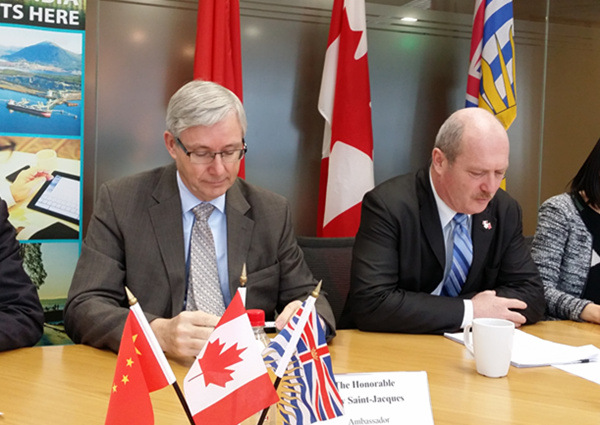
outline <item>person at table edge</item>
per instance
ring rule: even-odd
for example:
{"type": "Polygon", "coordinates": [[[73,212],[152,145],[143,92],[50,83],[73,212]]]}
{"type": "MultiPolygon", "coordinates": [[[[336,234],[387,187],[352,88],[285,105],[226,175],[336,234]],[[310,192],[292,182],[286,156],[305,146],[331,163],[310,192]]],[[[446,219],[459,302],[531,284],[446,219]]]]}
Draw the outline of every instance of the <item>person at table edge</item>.
{"type": "Polygon", "coordinates": [[[354,244],[351,274],[351,286],[347,308],[359,329],[369,331],[416,333],[441,333],[460,329],[479,317],[503,318],[520,325],[534,323],[543,317],[545,306],[542,282],[522,235],[522,215],[519,204],[499,187],[509,165],[509,140],[503,125],[488,111],[478,108],[456,110],[442,125],[437,135],[429,166],[414,173],[395,177],[379,185],[363,197],[361,222],[354,244]],[[452,218],[457,213],[466,214],[472,242],[472,262],[465,282],[457,296],[444,296],[444,282],[452,267],[453,245],[452,218]]]}
{"type": "MultiPolygon", "coordinates": [[[[289,203],[281,196],[253,185],[237,177],[245,149],[246,117],[242,104],[232,92],[215,83],[196,80],[186,84],[173,95],[168,105],[164,143],[175,163],[104,184],[100,188],[65,307],[65,328],[73,341],[117,351],[128,310],[124,287],[128,287],[139,301],[161,346],[168,356],[182,363],[190,363],[199,352],[218,322],[219,316],[198,310],[188,311],[190,295],[186,296],[191,230],[194,220],[193,208],[206,201],[215,205],[209,220],[217,257],[218,278],[225,307],[230,302],[238,287],[243,264],[247,265],[247,309],[264,309],[267,320],[273,320],[277,311],[276,326],[281,329],[316,285],[293,233],[289,203]]],[[[316,304],[319,315],[326,322],[330,336],[335,335],[335,322],[330,306],[322,293],[316,304]]]]}
{"type": "Polygon", "coordinates": [[[8,219],[8,211],[6,202],[0,199],[0,351],[8,350],[33,345],[39,341],[43,333],[44,314],[36,288],[23,268],[23,263],[20,253],[20,246],[16,238],[16,232],[8,219]]]}
{"type": "Polygon", "coordinates": [[[532,258],[538,267],[544,286],[547,307],[546,318],[550,320],[565,320],[584,321],[600,324],[600,158],[600,138],[571,182],[568,192],[553,196],[544,202],[539,209],[537,227],[532,244],[532,258]]]}

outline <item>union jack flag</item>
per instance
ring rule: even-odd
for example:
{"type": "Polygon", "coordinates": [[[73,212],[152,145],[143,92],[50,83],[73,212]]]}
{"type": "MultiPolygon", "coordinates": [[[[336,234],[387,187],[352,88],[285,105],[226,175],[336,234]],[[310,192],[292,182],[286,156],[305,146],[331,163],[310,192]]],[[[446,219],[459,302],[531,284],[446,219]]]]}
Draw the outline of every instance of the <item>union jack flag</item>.
{"type": "MultiPolygon", "coordinates": [[[[298,341],[296,350],[282,379],[278,390],[281,400],[278,405],[278,409],[284,420],[284,424],[297,425],[309,424],[319,421],[324,421],[343,415],[343,403],[337,389],[332,367],[330,354],[326,343],[325,332],[315,311],[313,306],[306,324],[298,341]]],[[[295,331],[303,310],[306,306],[306,301],[286,326],[271,342],[263,353],[265,362],[273,370],[277,369],[278,363],[295,331]]]]}
{"type": "Polygon", "coordinates": [[[470,54],[470,62],[467,86],[466,107],[481,107],[494,114],[503,124],[507,130],[515,118],[517,111],[516,98],[515,55],[513,7],[512,0],[476,0],[475,7],[470,54]]]}

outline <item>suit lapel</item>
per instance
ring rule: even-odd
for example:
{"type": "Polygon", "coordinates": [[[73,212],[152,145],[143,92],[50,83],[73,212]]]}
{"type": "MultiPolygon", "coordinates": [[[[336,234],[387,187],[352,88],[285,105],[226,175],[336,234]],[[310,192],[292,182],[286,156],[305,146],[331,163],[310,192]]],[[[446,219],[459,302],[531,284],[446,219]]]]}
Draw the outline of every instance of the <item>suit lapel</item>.
{"type": "Polygon", "coordinates": [[[240,179],[237,179],[233,186],[227,191],[226,200],[227,232],[228,258],[228,265],[229,285],[232,297],[239,286],[239,280],[243,265],[247,260],[254,225],[254,221],[245,215],[251,208],[241,189],[242,183],[240,179]]]}
{"type": "Polygon", "coordinates": [[[445,249],[443,235],[439,215],[429,179],[429,167],[418,171],[416,178],[417,180],[417,194],[419,201],[421,224],[422,229],[431,248],[432,249],[439,264],[443,270],[445,267],[445,249]]]}
{"type": "Polygon", "coordinates": [[[482,269],[485,263],[486,258],[497,227],[497,220],[492,214],[492,210],[491,206],[495,199],[493,199],[482,213],[476,214],[472,216],[472,223],[471,234],[473,245],[473,258],[471,267],[466,281],[462,291],[465,293],[470,292],[480,287],[480,278],[482,269]]]}
{"type": "Polygon", "coordinates": [[[179,313],[183,307],[185,291],[185,285],[180,282],[186,282],[185,269],[184,247],[183,242],[184,238],[183,233],[181,202],[176,177],[176,166],[172,164],[165,169],[152,195],[157,203],[149,208],[149,212],[156,237],[159,250],[169,277],[169,284],[171,288],[173,315],[179,313]]]}

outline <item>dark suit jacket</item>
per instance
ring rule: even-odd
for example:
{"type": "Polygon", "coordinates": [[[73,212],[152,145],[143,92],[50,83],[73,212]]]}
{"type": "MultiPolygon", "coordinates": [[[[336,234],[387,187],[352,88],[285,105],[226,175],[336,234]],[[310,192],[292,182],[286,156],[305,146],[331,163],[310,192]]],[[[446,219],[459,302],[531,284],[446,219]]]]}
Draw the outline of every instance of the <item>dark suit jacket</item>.
{"type": "Polygon", "coordinates": [[[351,288],[348,308],[360,330],[417,333],[440,333],[459,329],[464,313],[463,298],[470,298],[483,290],[494,289],[499,296],[515,298],[525,301],[529,307],[523,313],[530,324],[542,319],[545,305],[542,283],[522,236],[521,210],[517,203],[504,190],[499,190],[483,212],[472,216],[473,261],[467,280],[458,298],[430,295],[443,278],[445,263],[445,252],[442,229],[428,174],[429,169],[425,168],[413,174],[396,177],[383,183],[365,195],[362,206],[361,224],[355,240],[351,276],[351,288]],[[491,228],[486,229],[483,224],[488,222],[491,228]]]}
{"type": "MultiPolygon", "coordinates": [[[[150,321],[158,317],[171,318],[182,312],[186,290],[186,263],[184,247],[181,203],[176,178],[176,166],[171,165],[108,183],[100,188],[94,213],[87,230],[65,308],[65,329],[74,341],[117,351],[128,310],[124,289],[125,284],[138,299],[141,307],[150,321]]],[[[247,309],[256,308],[265,310],[267,320],[273,320],[275,311],[280,311],[291,301],[305,298],[316,284],[294,236],[289,205],[283,197],[238,179],[227,192],[226,205],[229,282],[232,295],[237,290],[243,263],[247,263],[247,309]]],[[[317,311],[334,332],[335,325],[331,308],[324,297],[318,297],[317,311]]]]}
{"type": "Polygon", "coordinates": [[[43,331],[44,316],[37,292],[29,277],[23,269],[21,257],[19,251],[20,246],[16,239],[16,234],[15,230],[8,220],[8,214],[6,202],[1,199],[0,204],[0,351],[33,345],[41,338],[43,331]]]}

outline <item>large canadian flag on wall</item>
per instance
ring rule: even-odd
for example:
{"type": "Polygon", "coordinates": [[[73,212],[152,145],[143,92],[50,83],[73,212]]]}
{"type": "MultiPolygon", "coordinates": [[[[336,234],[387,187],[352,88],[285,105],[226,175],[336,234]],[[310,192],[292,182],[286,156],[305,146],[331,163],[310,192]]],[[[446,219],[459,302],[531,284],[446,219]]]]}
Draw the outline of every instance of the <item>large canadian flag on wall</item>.
{"type": "MultiPolygon", "coordinates": [[[[239,0],[199,0],[198,6],[197,27],[194,68],[194,79],[199,79],[215,82],[227,88],[236,94],[241,101],[243,101],[242,70],[240,24],[239,0]]],[[[242,161],[238,175],[243,178],[245,177],[245,158],[242,161]]]]}
{"type": "Polygon", "coordinates": [[[365,0],[334,0],[327,50],[319,98],[319,110],[325,120],[325,126],[321,167],[317,236],[326,237],[342,237],[355,236],[360,222],[360,211],[363,195],[374,186],[373,167],[373,139],[372,132],[365,10],[365,0]]]}

